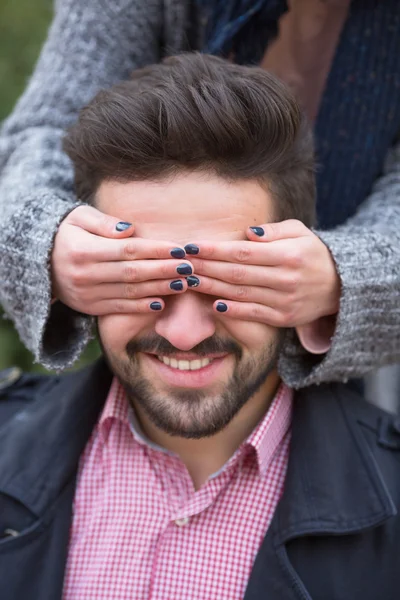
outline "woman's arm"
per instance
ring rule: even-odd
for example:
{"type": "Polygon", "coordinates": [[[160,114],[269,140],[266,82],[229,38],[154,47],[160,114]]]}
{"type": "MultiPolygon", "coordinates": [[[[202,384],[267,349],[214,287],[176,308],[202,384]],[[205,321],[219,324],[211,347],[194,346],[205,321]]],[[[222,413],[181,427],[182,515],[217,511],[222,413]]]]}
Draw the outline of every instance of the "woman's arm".
{"type": "Polygon", "coordinates": [[[69,160],[60,147],[65,128],[73,122],[80,108],[88,102],[98,90],[126,78],[133,69],[159,60],[163,13],[161,0],[58,0],[54,19],[32,78],[10,117],[2,125],[0,141],[0,300],[7,314],[13,321],[24,344],[34,353],[35,359],[49,368],[62,368],[72,364],[90,337],[91,319],[57,302],[51,306],[50,258],[55,234],[60,223],[79,203],[73,192],[73,172],[69,160]]]}
{"type": "Polygon", "coordinates": [[[370,370],[389,363],[400,362],[400,143],[388,152],[383,176],[377,180],[372,192],[355,215],[344,224],[332,231],[317,232],[321,239],[328,247],[335,261],[341,280],[341,291],[340,308],[330,350],[322,357],[308,353],[300,345],[294,333],[287,343],[280,361],[280,371],[286,382],[293,387],[301,387],[324,381],[345,380],[363,375],[370,370]]]}

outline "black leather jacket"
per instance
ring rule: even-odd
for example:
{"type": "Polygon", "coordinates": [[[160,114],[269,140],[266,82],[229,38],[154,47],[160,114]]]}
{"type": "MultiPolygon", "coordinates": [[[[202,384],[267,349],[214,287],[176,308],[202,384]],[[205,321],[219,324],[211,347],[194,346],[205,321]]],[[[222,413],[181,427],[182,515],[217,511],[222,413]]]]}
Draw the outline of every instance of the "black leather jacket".
{"type": "MultiPolygon", "coordinates": [[[[303,389],[295,395],[290,456],[284,494],[256,558],[244,600],[398,600],[400,595],[400,519],[397,515],[400,499],[400,422],[365,402],[344,386],[335,384],[303,389]]],[[[25,375],[14,381],[12,377],[0,387],[0,600],[61,600],[71,521],[76,476],[79,459],[105,401],[112,376],[101,360],[85,370],[60,377],[25,375]]]]}

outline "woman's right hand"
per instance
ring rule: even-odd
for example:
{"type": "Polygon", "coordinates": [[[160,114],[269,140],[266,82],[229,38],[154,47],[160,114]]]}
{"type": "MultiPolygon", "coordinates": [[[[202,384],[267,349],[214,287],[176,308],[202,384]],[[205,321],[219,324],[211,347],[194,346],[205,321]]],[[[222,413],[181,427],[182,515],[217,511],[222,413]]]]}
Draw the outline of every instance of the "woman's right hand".
{"type": "Polygon", "coordinates": [[[160,309],[159,304],[156,309],[149,306],[154,302],[160,303],[162,310],[164,303],[160,296],[181,293],[187,289],[186,277],[189,273],[178,274],[177,268],[184,264],[194,268],[186,258],[183,248],[179,248],[173,243],[132,237],[135,226],[122,223],[123,231],[117,231],[118,219],[105,214],[90,206],[81,206],[76,208],[62,221],[57,232],[51,257],[52,291],[53,297],[75,310],[86,314],[98,316],[108,314],[138,312],[149,312],[160,309]],[[170,288],[170,283],[182,281],[182,290],[170,288]],[[182,258],[175,258],[171,251],[178,255],[182,258]]]}

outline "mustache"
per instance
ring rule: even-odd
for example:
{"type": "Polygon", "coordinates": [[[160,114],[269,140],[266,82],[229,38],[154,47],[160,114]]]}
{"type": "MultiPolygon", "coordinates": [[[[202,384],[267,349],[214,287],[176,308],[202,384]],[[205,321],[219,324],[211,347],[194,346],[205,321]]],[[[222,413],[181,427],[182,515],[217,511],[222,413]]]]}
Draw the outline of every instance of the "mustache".
{"type": "MultiPolygon", "coordinates": [[[[171,344],[163,337],[156,335],[150,335],[143,338],[130,340],[126,346],[126,350],[128,357],[132,359],[138,352],[151,353],[165,356],[169,356],[182,351],[171,344]]],[[[221,338],[215,335],[204,340],[197,345],[190,349],[190,352],[196,354],[201,357],[216,353],[233,353],[239,360],[242,356],[242,349],[234,340],[221,338]]]]}

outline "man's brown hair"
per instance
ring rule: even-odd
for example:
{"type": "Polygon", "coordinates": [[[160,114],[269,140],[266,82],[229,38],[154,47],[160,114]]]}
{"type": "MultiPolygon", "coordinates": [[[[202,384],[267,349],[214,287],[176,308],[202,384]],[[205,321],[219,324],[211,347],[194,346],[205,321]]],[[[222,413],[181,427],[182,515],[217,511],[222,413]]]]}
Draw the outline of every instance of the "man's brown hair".
{"type": "Polygon", "coordinates": [[[131,79],[99,93],[80,114],[78,122],[68,131],[63,147],[74,163],[76,192],[82,201],[93,202],[97,188],[104,179],[125,182],[137,180],[159,180],[183,171],[210,171],[230,181],[253,179],[268,187],[275,202],[277,220],[297,218],[309,226],[313,224],[315,211],[315,184],[312,136],[297,103],[287,88],[273,76],[261,68],[239,66],[215,57],[201,54],[184,54],[165,59],[162,63],[135,71],[131,79]]]}

